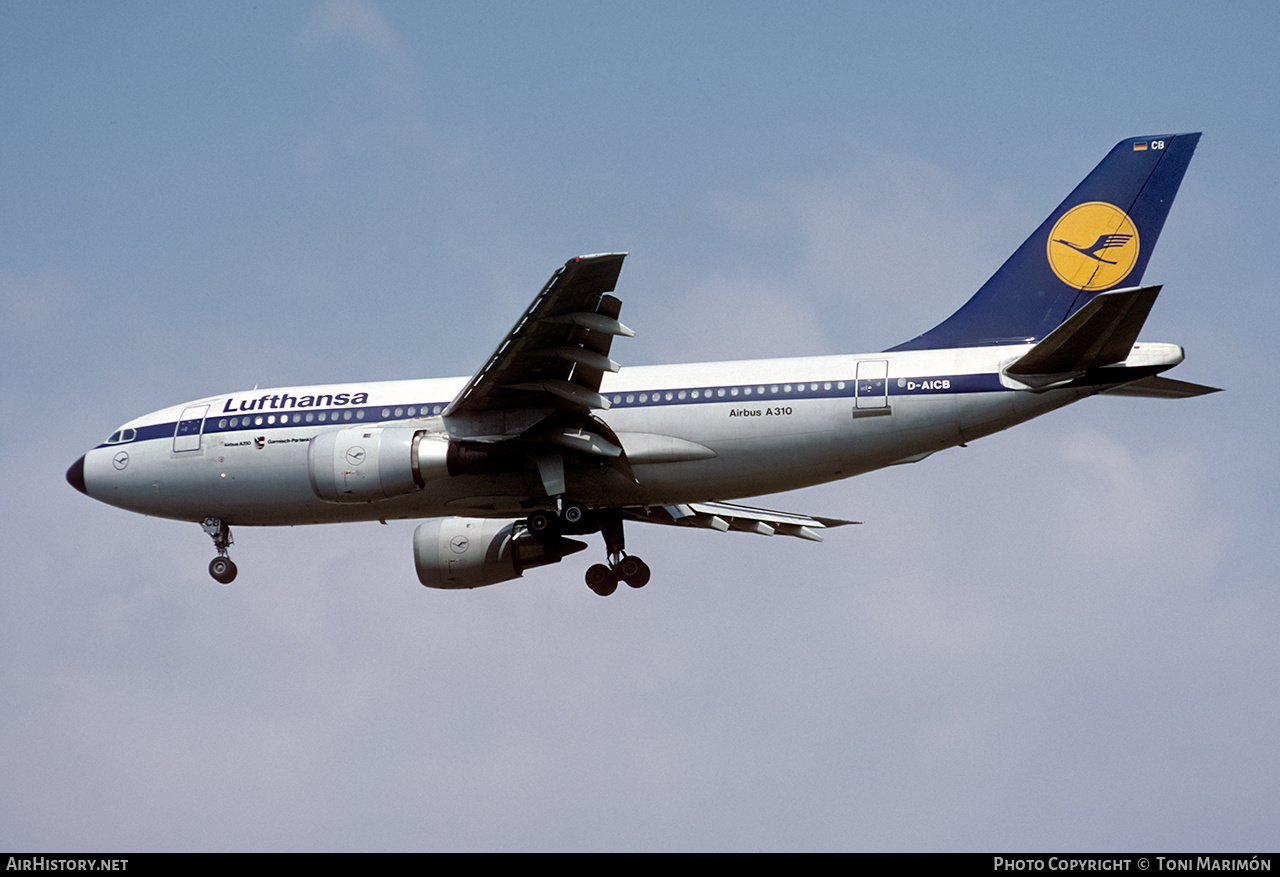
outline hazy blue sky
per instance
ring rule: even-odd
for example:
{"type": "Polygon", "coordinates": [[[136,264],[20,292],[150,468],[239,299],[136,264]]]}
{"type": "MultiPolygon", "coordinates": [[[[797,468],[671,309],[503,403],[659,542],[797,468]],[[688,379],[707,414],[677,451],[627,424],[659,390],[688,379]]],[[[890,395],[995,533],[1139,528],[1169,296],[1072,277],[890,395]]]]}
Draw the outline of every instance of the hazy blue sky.
{"type": "Polygon", "coordinates": [[[427,4],[335,0],[279,4],[12,2],[0,5],[0,447],[10,468],[0,520],[5,565],[0,623],[0,848],[39,850],[800,850],[1273,850],[1280,845],[1280,640],[1276,389],[1262,362],[1278,328],[1280,4],[1252,3],[427,4]],[[774,507],[867,521],[821,543],[632,526],[627,543],[654,566],[651,586],[600,600],[581,583],[586,554],[495,588],[447,594],[416,584],[409,522],[236,532],[237,582],[221,588],[206,575],[211,543],[197,526],[137,516],[87,500],[62,480],[66,466],[131,416],[237,387],[471,374],[557,266],[579,252],[630,251],[617,292],[637,337],[613,345],[623,364],[879,350],[918,334],[957,308],[1121,137],[1205,132],[1145,279],[1166,285],[1142,337],[1186,346],[1176,377],[1229,388],[1213,397],[1175,402],[1098,398],[917,464],[764,501],[774,507]]]}

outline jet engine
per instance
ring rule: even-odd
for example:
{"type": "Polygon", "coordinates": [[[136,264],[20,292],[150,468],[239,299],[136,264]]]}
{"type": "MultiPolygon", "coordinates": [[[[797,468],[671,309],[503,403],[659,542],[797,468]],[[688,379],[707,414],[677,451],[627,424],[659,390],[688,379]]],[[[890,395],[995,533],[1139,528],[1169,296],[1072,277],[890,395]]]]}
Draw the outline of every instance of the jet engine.
{"type": "Polygon", "coordinates": [[[450,462],[457,454],[454,444],[446,437],[407,427],[357,427],[321,433],[312,439],[308,451],[309,476],[315,493],[326,501],[343,503],[375,501],[413,492],[432,480],[452,474],[457,470],[450,462]]]}
{"type": "Polygon", "coordinates": [[[566,555],[585,549],[587,544],[576,540],[561,538],[543,542],[529,534],[522,523],[507,520],[451,517],[430,520],[418,526],[414,535],[414,555],[418,578],[424,586],[443,589],[475,588],[520,577],[525,569],[558,562],[566,555]]]}

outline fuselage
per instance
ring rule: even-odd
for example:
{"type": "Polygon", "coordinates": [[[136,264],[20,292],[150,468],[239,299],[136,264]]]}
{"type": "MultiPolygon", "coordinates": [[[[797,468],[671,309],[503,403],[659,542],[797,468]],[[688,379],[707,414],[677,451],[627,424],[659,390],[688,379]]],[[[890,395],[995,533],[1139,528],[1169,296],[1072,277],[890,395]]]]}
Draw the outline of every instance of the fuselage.
{"type": "Polygon", "coordinates": [[[725,503],[812,485],[924,458],[1102,391],[1180,399],[1216,390],[1155,376],[1183,361],[1181,347],[1135,341],[1162,286],[1141,284],[1143,272],[1199,138],[1195,133],[1123,139],[965,304],[939,325],[887,351],[871,354],[621,368],[612,358],[613,339],[630,337],[615,290],[626,253],[575,256],[555,271],[489,358],[471,377],[256,390],[200,398],[129,422],[67,470],[68,482],[98,500],[145,514],[199,522],[218,552],[208,570],[222,584],[237,576],[228,552],[232,525],[285,525],[396,518],[428,518],[413,534],[418,580],[433,588],[470,588],[506,581],[586,547],[569,536],[601,533],[608,562],[587,569],[586,584],[601,596],[649,582],[649,567],[625,550],[624,520],[819,539],[818,530],[851,522],[725,503]]]}
{"type": "MultiPolygon", "coordinates": [[[[591,507],[647,506],[757,496],[845,478],[933,453],[1012,426],[1105,388],[1106,384],[1033,391],[1002,375],[1000,368],[1031,348],[1011,346],[637,367],[606,375],[600,391],[611,407],[596,414],[619,438],[631,469],[587,464],[567,467],[565,492],[591,507]]],[[[446,433],[441,414],[469,379],[460,377],[241,391],[193,400],[130,421],[83,457],[83,490],[97,500],[145,514],[192,521],[214,518],[239,525],[282,525],[457,515],[517,517],[548,500],[533,464],[514,471],[468,472],[432,480],[403,495],[363,502],[327,502],[317,489],[316,439],[328,432],[410,429],[433,436],[446,433]]],[[[1181,350],[1172,345],[1136,345],[1147,352],[1145,374],[1165,369],[1181,361],[1181,350]]],[[[1134,379],[1134,369],[1119,369],[1115,383],[1134,379]]]]}

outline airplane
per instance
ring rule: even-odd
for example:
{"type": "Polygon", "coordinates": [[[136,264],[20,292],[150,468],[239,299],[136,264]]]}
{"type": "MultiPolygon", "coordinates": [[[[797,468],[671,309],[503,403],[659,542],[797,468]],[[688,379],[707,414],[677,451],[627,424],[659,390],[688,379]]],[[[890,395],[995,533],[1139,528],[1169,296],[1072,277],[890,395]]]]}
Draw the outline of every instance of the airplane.
{"type": "Polygon", "coordinates": [[[466,589],[512,580],[588,547],[574,536],[601,533],[606,559],[587,568],[586,583],[599,596],[649,582],[650,566],[625,550],[624,522],[641,522],[822,540],[819,531],[855,522],[744,506],[728,501],[800,488],[923,459],[1096,394],[1173,398],[1200,396],[1218,389],[1159,376],[1185,359],[1181,346],[1136,340],[1161,288],[1140,281],[1201,134],[1133,137],[1120,142],[971,298],[943,322],[910,340],[876,353],[622,368],[610,357],[613,340],[635,335],[620,321],[621,301],[613,295],[626,253],[580,255],[558,269],[480,369],[468,377],[243,390],[199,398],[128,421],[75,462],[65,474],[70,485],[96,500],[143,514],[199,523],[214,543],[210,575],[224,585],[237,577],[231,528],[422,518],[412,540],[417,578],[431,588],[466,589]]]}

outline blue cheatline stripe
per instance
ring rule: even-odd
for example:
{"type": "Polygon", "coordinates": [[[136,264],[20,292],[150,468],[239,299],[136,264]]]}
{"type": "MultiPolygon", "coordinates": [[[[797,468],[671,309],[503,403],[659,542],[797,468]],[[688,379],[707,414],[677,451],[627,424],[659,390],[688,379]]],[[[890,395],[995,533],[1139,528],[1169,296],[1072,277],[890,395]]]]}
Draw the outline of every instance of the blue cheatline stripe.
{"type": "MultiPolygon", "coordinates": [[[[613,408],[626,409],[725,403],[741,404],[756,401],[853,398],[857,392],[857,382],[852,379],[827,381],[776,382],[642,390],[605,394],[613,408]]],[[[202,434],[305,427],[370,425],[399,420],[411,420],[438,415],[448,405],[447,401],[421,404],[273,411],[206,417],[202,434]]],[[[945,375],[888,379],[888,396],[905,396],[1006,391],[995,373],[945,375]]],[[[97,447],[112,447],[145,440],[172,439],[177,428],[177,420],[137,428],[132,442],[102,443],[97,447]]]]}

